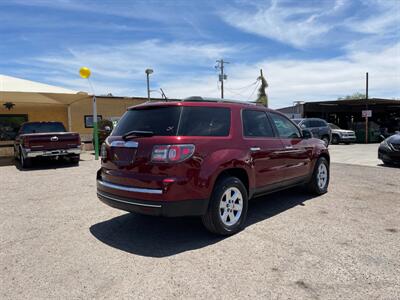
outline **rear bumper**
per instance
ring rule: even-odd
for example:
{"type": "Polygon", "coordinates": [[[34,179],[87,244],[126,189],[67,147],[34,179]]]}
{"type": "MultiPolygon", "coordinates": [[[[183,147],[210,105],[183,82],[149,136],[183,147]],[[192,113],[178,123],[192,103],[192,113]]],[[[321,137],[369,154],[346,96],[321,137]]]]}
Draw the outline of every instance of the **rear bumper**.
{"type": "Polygon", "coordinates": [[[46,150],[32,151],[29,149],[23,150],[24,152],[24,156],[28,158],[32,158],[40,156],[46,156],[44,157],[54,156],[73,155],[80,155],[81,151],[80,148],[72,148],[68,149],[64,149],[46,150]]]}
{"type": "Polygon", "coordinates": [[[113,189],[117,191],[129,191],[135,193],[136,195],[145,194],[158,194],[157,198],[162,197],[162,190],[154,189],[147,189],[123,186],[112,184],[99,180],[97,180],[97,196],[102,202],[112,207],[126,211],[149,215],[173,217],[184,216],[200,216],[205,214],[208,206],[208,200],[204,199],[192,199],[176,201],[172,201],[158,200],[156,201],[140,199],[140,197],[131,198],[125,197],[111,193],[113,189]],[[107,192],[103,190],[106,188],[107,192]]]}
{"type": "Polygon", "coordinates": [[[356,137],[354,136],[339,136],[340,143],[341,142],[356,142],[356,137]]]}
{"type": "Polygon", "coordinates": [[[394,151],[382,145],[380,145],[378,152],[378,159],[385,161],[396,163],[400,163],[400,151],[394,151]]]}
{"type": "Polygon", "coordinates": [[[149,215],[172,217],[187,216],[199,216],[204,215],[207,209],[208,201],[206,200],[194,200],[172,201],[154,201],[125,198],[118,196],[105,193],[98,190],[97,193],[98,198],[104,203],[112,207],[126,211],[149,215]]]}

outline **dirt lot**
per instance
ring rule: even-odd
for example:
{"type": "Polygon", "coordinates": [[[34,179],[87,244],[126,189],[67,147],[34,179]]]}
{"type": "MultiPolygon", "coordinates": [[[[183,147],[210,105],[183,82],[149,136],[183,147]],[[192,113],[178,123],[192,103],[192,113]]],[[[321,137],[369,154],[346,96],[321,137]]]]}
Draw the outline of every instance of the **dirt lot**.
{"type": "Polygon", "coordinates": [[[95,192],[95,172],[100,164],[86,155],[78,168],[49,163],[44,167],[27,171],[20,171],[12,165],[0,166],[0,299],[15,299],[61,298],[70,299],[107,298],[153,299],[178,298],[224,299],[233,298],[295,299],[400,299],[400,169],[350,165],[334,163],[331,168],[331,182],[329,193],[321,197],[311,198],[298,189],[277,193],[251,203],[247,228],[242,232],[229,238],[219,238],[207,233],[197,218],[167,219],[130,214],[107,207],[97,200],[95,192]]]}

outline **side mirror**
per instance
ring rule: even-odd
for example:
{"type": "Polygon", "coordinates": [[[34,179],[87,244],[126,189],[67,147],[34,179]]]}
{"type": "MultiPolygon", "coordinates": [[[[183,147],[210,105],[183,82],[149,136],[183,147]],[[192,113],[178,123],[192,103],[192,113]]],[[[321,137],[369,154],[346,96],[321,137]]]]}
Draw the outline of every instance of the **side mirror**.
{"type": "Polygon", "coordinates": [[[110,134],[111,130],[110,126],[105,126],[104,129],[108,134],[109,132],[110,134]]]}
{"type": "Polygon", "coordinates": [[[304,129],[302,131],[302,137],[305,139],[309,139],[313,137],[312,132],[310,130],[304,129]]]}

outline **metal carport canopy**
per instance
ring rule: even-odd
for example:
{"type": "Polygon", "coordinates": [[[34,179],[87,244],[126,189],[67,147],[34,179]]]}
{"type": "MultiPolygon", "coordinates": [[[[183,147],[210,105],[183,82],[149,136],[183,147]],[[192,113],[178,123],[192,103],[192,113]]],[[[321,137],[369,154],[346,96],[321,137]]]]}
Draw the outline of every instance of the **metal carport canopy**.
{"type": "Polygon", "coordinates": [[[68,127],[71,131],[72,124],[70,106],[73,103],[85,99],[89,99],[89,95],[85,92],[80,92],[46,84],[0,74],[0,104],[3,104],[7,102],[11,102],[15,104],[21,103],[30,104],[41,104],[62,105],[67,107],[68,121],[68,127]]]}
{"type": "Polygon", "coordinates": [[[59,87],[22,79],[0,74],[0,103],[11,102],[16,104],[20,103],[39,104],[50,104],[63,105],[67,106],[77,101],[87,98],[88,94],[85,92],[79,92],[59,87]]]}

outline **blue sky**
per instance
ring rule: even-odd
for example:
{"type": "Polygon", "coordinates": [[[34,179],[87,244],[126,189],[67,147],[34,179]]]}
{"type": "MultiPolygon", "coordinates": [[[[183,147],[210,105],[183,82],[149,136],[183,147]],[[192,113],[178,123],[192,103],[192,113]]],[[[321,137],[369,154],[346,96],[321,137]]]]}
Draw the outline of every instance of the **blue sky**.
{"type": "MultiPolygon", "coordinates": [[[[146,96],[146,86],[144,70],[148,67],[155,69],[151,79],[152,89],[163,88],[168,97],[184,97],[190,95],[220,96],[214,61],[223,58],[231,63],[227,65],[226,97],[251,101],[256,95],[254,83],[262,67],[269,83],[268,93],[272,107],[290,106],[294,100],[328,100],[356,92],[364,92],[365,71],[370,73],[370,97],[400,97],[400,0],[354,0],[254,1],[250,0],[226,1],[166,0],[160,1],[14,0],[0,1],[0,74],[8,75],[84,91],[88,90],[87,83],[78,76],[79,66],[89,66],[92,71],[92,81],[97,94],[110,94],[128,96],[146,96]]],[[[151,96],[158,97],[159,93],[155,92],[151,96]]]]}

